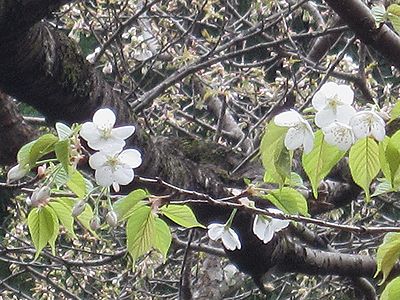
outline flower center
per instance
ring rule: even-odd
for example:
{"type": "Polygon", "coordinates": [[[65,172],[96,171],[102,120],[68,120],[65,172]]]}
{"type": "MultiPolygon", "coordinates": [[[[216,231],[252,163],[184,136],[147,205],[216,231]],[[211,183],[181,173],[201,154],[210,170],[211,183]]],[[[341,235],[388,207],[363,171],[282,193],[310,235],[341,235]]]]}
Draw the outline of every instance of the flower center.
{"type": "Polygon", "coordinates": [[[111,167],[112,171],[115,171],[117,166],[120,164],[119,160],[117,156],[109,156],[107,160],[107,164],[111,167]]]}
{"type": "Polygon", "coordinates": [[[112,127],[109,127],[106,126],[102,127],[98,127],[98,129],[100,132],[100,134],[103,139],[107,139],[111,137],[112,127]]]}

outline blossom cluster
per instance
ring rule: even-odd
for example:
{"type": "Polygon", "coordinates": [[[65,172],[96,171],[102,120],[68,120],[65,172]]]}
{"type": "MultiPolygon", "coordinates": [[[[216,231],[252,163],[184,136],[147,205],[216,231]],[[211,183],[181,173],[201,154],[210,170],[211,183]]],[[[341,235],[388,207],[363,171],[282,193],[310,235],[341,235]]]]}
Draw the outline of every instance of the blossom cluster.
{"type": "Polygon", "coordinates": [[[113,186],[113,189],[118,192],[119,190],[119,185],[127,185],[134,179],[134,173],[133,169],[139,167],[142,162],[141,153],[135,149],[129,149],[123,150],[126,143],[125,140],[133,134],[135,130],[135,126],[125,126],[114,128],[116,120],[115,114],[109,108],[104,109],[100,109],[93,115],[93,121],[84,123],[80,131],[80,136],[87,141],[89,147],[99,151],[90,156],[89,161],[89,166],[95,170],[95,179],[98,185],[105,187],[113,186]]]}
{"type": "MultiPolygon", "coordinates": [[[[359,139],[369,136],[371,136],[380,142],[385,138],[385,122],[377,113],[371,110],[366,110],[357,112],[352,105],[354,96],[354,93],[350,87],[346,85],[339,85],[333,82],[328,82],[322,86],[312,99],[312,104],[316,112],[315,119],[315,123],[317,127],[321,128],[324,135],[325,141],[329,144],[337,146],[341,151],[346,151],[359,139]]],[[[277,115],[274,119],[274,123],[279,126],[289,127],[284,142],[285,147],[289,150],[293,150],[303,146],[305,153],[309,153],[313,148],[314,134],[310,125],[299,113],[294,110],[290,110],[277,115]]]]}

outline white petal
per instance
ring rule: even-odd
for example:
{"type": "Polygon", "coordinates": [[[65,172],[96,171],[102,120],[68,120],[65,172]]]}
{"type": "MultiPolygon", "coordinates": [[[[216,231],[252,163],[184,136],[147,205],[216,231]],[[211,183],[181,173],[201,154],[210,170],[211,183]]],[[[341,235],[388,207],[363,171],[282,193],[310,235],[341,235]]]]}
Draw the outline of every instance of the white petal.
{"type": "Polygon", "coordinates": [[[100,136],[100,134],[96,126],[93,122],[87,122],[83,124],[80,130],[80,136],[87,141],[89,141],[93,139],[94,138],[99,138],[100,136]]]}
{"type": "Polygon", "coordinates": [[[304,134],[303,146],[305,154],[306,153],[310,153],[312,151],[314,144],[314,133],[307,130],[304,134]]]}
{"type": "Polygon", "coordinates": [[[241,244],[238,236],[235,231],[230,228],[226,228],[223,233],[222,238],[223,245],[229,250],[241,249],[241,244]]]}
{"type": "Polygon", "coordinates": [[[289,226],[290,222],[291,221],[285,220],[276,219],[272,218],[272,220],[270,222],[270,227],[273,232],[277,232],[289,226]]]}
{"type": "Polygon", "coordinates": [[[381,119],[383,123],[383,124],[380,122],[379,121],[372,124],[371,129],[371,133],[374,138],[378,141],[382,141],[385,137],[386,134],[385,129],[385,125],[383,120],[381,119]]]}
{"type": "Polygon", "coordinates": [[[270,228],[272,227],[268,226],[265,231],[263,238],[261,239],[265,244],[272,240],[272,239],[274,235],[274,231],[270,228]]]}
{"type": "Polygon", "coordinates": [[[341,150],[346,151],[349,149],[354,142],[354,136],[351,127],[345,124],[343,124],[335,122],[336,123],[333,123],[329,126],[322,129],[324,133],[325,136],[325,140],[328,144],[335,145],[341,150]]]}
{"type": "Polygon", "coordinates": [[[337,96],[343,104],[351,105],[353,103],[354,93],[350,86],[346,85],[339,85],[337,89],[337,96]]]}
{"type": "Polygon", "coordinates": [[[323,109],[316,113],[315,118],[315,124],[320,128],[322,128],[328,126],[336,120],[336,115],[334,111],[334,110],[327,108],[325,109],[323,109]]]}
{"type": "Polygon", "coordinates": [[[266,229],[268,224],[266,224],[265,219],[264,217],[257,215],[256,215],[254,219],[253,226],[253,232],[259,239],[263,240],[266,229]]]}
{"type": "Polygon", "coordinates": [[[318,111],[322,110],[326,107],[328,99],[335,97],[337,89],[337,84],[333,82],[328,82],[323,85],[315,94],[312,100],[312,104],[314,108],[318,111]]]}
{"type": "Polygon", "coordinates": [[[301,122],[301,117],[299,113],[294,110],[290,110],[290,111],[283,112],[274,117],[274,123],[278,126],[291,127],[295,126],[301,122]]]}
{"type": "Polygon", "coordinates": [[[95,179],[98,185],[105,187],[112,185],[113,181],[113,175],[112,170],[110,166],[103,166],[95,170],[95,179]]]}
{"type": "Polygon", "coordinates": [[[225,227],[226,226],[222,224],[218,224],[214,223],[208,226],[208,234],[209,238],[215,241],[221,238],[223,234],[225,227]]]}
{"type": "Polygon", "coordinates": [[[99,168],[105,164],[107,160],[107,155],[103,152],[99,151],[101,152],[97,152],[90,156],[89,160],[89,164],[92,169],[96,169],[99,168]]]}
{"type": "Polygon", "coordinates": [[[93,117],[93,122],[98,128],[103,129],[110,129],[114,126],[116,119],[115,114],[110,109],[106,108],[105,109],[101,109],[97,110],[93,117]]]}
{"type": "Polygon", "coordinates": [[[89,147],[95,150],[104,150],[120,152],[123,148],[125,145],[125,141],[121,139],[115,138],[112,136],[108,138],[104,138],[100,136],[98,138],[90,140],[88,142],[89,147]]]}
{"type": "Polygon", "coordinates": [[[112,136],[114,136],[120,139],[125,139],[132,135],[134,133],[135,129],[135,127],[133,126],[124,126],[120,127],[112,129],[112,136]]]}
{"type": "Polygon", "coordinates": [[[356,111],[352,106],[348,105],[338,105],[336,111],[336,121],[345,124],[349,124],[350,119],[356,114],[356,111]]]}
{"type": "Polygon", "coordinates": [[[294,150],[302,146],[304,139],[304,133],[303,131],[296,128],[290,128],[287,133],[285,137],[284,143],[285,147],[289,150],[294,150]]]}
{"type": "Polygon", "coordinates": [[[130,183],[133,179],[134,177],[134,173],[132,169],[130,168],[125,168],[121,166],[117,166],[114,172],[113,171],[113,176],[114,182],[116,182],[121,185],[126,185],[130,183]]]}
{"type": "Polygon", "coordinates": [[[142,162],[141,155],[139,151],[134,149],[128,149],[123,151],[122,151],[118,158],[122,164],[126,164],[127,165],[131,168],[136,168],[140,166],[142,162]]]}

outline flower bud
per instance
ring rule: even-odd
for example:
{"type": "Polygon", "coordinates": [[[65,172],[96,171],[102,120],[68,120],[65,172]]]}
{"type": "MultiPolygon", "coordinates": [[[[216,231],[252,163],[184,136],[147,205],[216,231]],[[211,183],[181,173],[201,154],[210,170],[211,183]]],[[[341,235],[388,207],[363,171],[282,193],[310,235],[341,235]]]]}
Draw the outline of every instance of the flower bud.
{"type": "Polygon", "coordinates": [[[118,223],[118,218],[117,214],[113,211],[109,211],[106,216],[106,222],[112,227],[116,227],[118,223]]]}
{"type": "Polygon", "coordinates": [[[101,222],[99,217],[97,216],[95,216],[90,220],[89,224],[91,229],[95,231],[96,230],[100,228],[101,222]]]}
{"type": "Polygon", "coordinates": [[[38,167],[37,170],[37,174],[39,178],[40,179],[44,178],[46,174],[46,164],[42,164],[44,165],[38,167]]]}
{"type": "Polygon", "coordinates": [[[26,200],[26,203],[35,207],[42,206],[44,206],[49,202],[50,198],[50,188],[47,186],[42,186],[44,187],[37,188],[34,190],[31,196],[31,197],[26,200]]]}
{"type": "Polygon", "coordinates": [[[19,164],[17,164],[17,165],[13,167],[8,171],[7,176],[7,182],[8,184],[18,180],[24,177],[29,171],[30,170],[26,167],[23,167],[19,164]]]}
{"type": "Polygon", "coordinates": [[[86,202],[83,200],[81,200],[75,204],[72,211],[72,216],[75,217],[79,216],[85,209],[86,205],[86,202]]]}

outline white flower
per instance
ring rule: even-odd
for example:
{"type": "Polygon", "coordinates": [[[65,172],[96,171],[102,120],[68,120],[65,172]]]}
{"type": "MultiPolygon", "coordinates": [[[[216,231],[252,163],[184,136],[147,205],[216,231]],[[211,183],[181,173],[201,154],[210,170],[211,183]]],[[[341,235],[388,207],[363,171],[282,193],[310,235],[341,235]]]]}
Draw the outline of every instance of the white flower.
{"type": "Polygon", "coordinates": [[[362,111],[357,113],[351,118],[350,122],[350,126],[352,127],[354,134],[357,139],[363,138],[372,135],[376,140],[381,141],[385,138],[385,123],[383,119],[375,112],[371,111],[362,111]]]}
{"type": "Polygon", "coordinates": [[[318,127],[322,128],[327,126],[334,122],[339,122],[347,125],[351,118],[356,112],[354,108],[351,105],[353,101],[354,93],[349,86],[345,85],[338,85],[334,82],[330,82],[323,85],[319,91],[315,94],[312,100],[312,105],[317,111],[315,118],[315,122],[318,127]]]}
{"type": "Polygon", "coordinates": [[[108,152],[104,151],[97,152],[89,157],[89,164],[95,171],[95,178],[98,185],[106,187],[113,185],[114,190],[119,191],[119,185],[127,185],[133,180],[134,176],[133,168],[137,168],[142,162],[141,155],[139,151],[132,149],[128,149],[121,152],[117,151],[108,152]]]}
{"type": "Polygon", "coordinates": [[[111,74],[113,72],[113,68],[111,63],[109,62],[105,64],[102,70],[103,73],[106,74],[111,74]]]}
{"type": "MultiPolygon", "coordinates": [[[[261,215],[256,215],[253,224],[253,231],[256,236],[265,243],[268,243],[273,237],[274,233],[279,231],[287,227],[290,223],[290,221],[271,218],[266,217],[261,215]]],[[[281,212],[278,210],[271,210],[275,212],[281,212]]]]}
{"type": "Polygon", "coordinates": [[[48,186],[44,186],[40,188],[36,188],[33,192],[31,196],[26,199],[26,202],[27,204],[35,207],[44,206],[49,202],[51,193],[50,194],[50,189],[48,186]]]}
{"type": "Polygon", "coordinates": [[[322,129],[323,132],[325,137],[325,141],[329,144],[337,146],[340,150],[345,151],[347,151],[355,141],[354,135],[351,127],[345,124],[337,122],[335,122],[322,129]]]}
{"type": "Polygon", "coordinates": [[[216,241],[220,239],[221,239],[224,246],[229,250],[241,249],[241,244],[238,236],[235,231],[224,224],[219,224],[213,223],[208,226],[208,235],[211,239],[216,241]]]}
{"type": "Polygon", "coordinates": [[[7,176],[7,184],[11,183],[18,180],[22,178],[29,172],[29,168],[28,166],[24,167],[19,164],[17,164],[17,165],[13,167],[8,171],[7,176]]]}
{"type": "Polygon", "coordinates": [[[86,60],[91,64],[94,64],[96,57],[96,55],[100,52],[101,48],[99,47],[97,47],[94,52],[86,56],[86,60]]]}
{"type": "Polygon", "coordinates": [[[290,110],[279,114],[274,118],[274,123],[279,126],[290,127],[285,137],[284,143],[286,148],[289,150],[293,150],[298,148],[303,145],[305,153],[309,153],[313,147],[314,134],[310,125],[299,113],[294,110],[290,110]]]}
{"type": "Polygon", "coordinates": [[[116,128],[113,128],[116,120],[115,114],[109,109],[107,108],[105,109],[100,109],[94,114],[93,118],[93,122],[87,122],[83,124],[80,133],[81,137],[85,139],[88,143],[89,147],[95,150],[101,150],[103,149],[120,151],[125,145],[125,141],[123,141],[134,133],[135,127],[133,126],[124,126],[116,128]]]}
{"type": "Polygon", "coordinates": [[[118,218],[117,214],[113,211],[109,211],[106,216],[106,222],[112,227],[116,227],[118,223],[118,218]]]}

